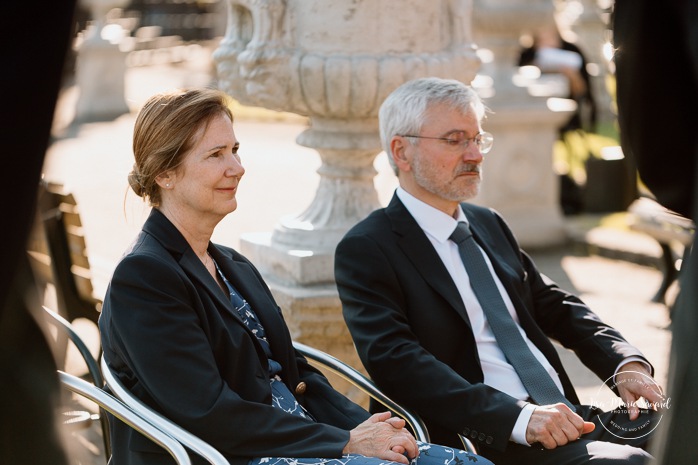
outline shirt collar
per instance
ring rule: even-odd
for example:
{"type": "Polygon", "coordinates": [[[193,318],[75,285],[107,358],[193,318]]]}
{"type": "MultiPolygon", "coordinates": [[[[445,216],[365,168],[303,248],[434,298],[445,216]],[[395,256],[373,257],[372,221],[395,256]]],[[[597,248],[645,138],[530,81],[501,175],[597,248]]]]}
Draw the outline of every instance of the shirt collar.
{"type": "Polygon", "coordinates": [[[462,221],[468,224],[468,220],[459,204],[457,211],[456,210],[457,220],[450,216],[413,196],[402,188],[398,186],[396,192],[397,196],[416,221],[422,230],[440,243],[446,243],[455,229],[458,222],[462,221]]]}

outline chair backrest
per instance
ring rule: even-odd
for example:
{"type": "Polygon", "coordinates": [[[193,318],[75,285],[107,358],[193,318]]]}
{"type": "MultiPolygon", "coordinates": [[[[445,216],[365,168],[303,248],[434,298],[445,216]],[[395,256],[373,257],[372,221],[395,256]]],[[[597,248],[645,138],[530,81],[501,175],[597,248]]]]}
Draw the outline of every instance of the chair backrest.
{"type": "Polygon", "coordinates": [[[76,200],[72,194],[64,192],[61,185],[41,182],[38,199],[38,217],[27,246],[33,269],[41,280],[55,285],[59,311],[70,322],[77,318],[86,318],[96,324],[101,307],[101,300],[94,297],[85,237],[76,200]]]}
{"type": "Polygon", "coordinates": [[[61,384],[71,391],[94,402],[100,407],[153,441],[168,451],[178,465],[191,465],[191,461],[186,450],[179,442],[144,418],[130,408],[118,399],[110,395],[102,389],[75,376],[58,370],[58,374],[61,384]]]}
{"type": "Polygon", "coordinates": [[[86,344],[75,330],[70,322],[54,311],[43,305],[44,311],[48,318],[48,321],[54,324],[57,328],[65,333],[78,350],[85,362],[88,372],[96,386],[101,387],[105,384],[98,364],[86,344]]]}
{"type": "Polygon", "coordinates": [[[102,357],[101,362],[102,373],[108,387],[114,394],[118,398],[153,425],[199,455],[213,465],[230,465],[226,458],[212,446],[152,409],[131,393],[121,382],[110,369],[104,357],[102,357]]]}

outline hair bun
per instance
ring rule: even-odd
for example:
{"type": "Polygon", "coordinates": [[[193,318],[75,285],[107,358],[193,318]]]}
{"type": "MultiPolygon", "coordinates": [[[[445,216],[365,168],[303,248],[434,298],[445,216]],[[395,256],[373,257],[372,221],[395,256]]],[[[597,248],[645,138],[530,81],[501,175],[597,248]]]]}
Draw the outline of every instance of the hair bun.
{"type": "Polygon", "coordinates": [[[145,187],[142,182],[141,176],[136,166],[134,165],[133,169],[128,175],[128,180],[129,184],[132,189],[139,197],[143,197],[145,193],[145,187]]]}

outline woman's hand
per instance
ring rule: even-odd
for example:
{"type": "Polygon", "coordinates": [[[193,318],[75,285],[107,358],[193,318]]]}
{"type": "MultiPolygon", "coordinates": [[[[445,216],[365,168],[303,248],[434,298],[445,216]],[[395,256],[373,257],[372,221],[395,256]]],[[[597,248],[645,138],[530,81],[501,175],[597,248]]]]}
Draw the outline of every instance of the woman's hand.
{"type": "Polygon", "coordinates": [[[418,447],[415,439],[405,427],[405,423],[402,419],[391,417],[390,412],[382,412],[374,415],[350,431],[350,439],[343,450],[344,454],[358,454],[406,464],[418,455],[418,447]]]}

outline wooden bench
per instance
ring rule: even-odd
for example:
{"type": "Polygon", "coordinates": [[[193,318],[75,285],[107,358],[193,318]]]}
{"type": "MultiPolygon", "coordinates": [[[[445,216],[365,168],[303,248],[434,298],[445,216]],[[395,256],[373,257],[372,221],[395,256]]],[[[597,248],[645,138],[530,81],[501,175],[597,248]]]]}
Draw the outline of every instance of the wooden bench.
{"type": "Polygon", "coordinates": [[[678,277],[683,256],[691,247],[695,233],[695,225],[693,221],[665,208],[654,200],[646,197],[637,198],[628,208],[629,216],[629,227],[634,230],[642,232],[654,238],[660,245],[662,252],[661,260],[663,269],[663,280],[652,301],[665,304],[667,290],[678,277]]]}
{"type": "MultiPolygon", "coordinates": [[[[62,185],[42,182],[39,187],[37,203],[36,219],[27,244],[27,249],[36,279],[45,288],[49,283],[55,287],[56,311],[70,323],[79,318],[85,318],[96,325],[100,314],[102,301],[94,296],[86,242],[81,220],[76,201],[72,194],[65,192],[62,185]]],[[[56,354],[59,364],[64,363],[65,353],[68,341],[59,334],[56,354]]]]}

